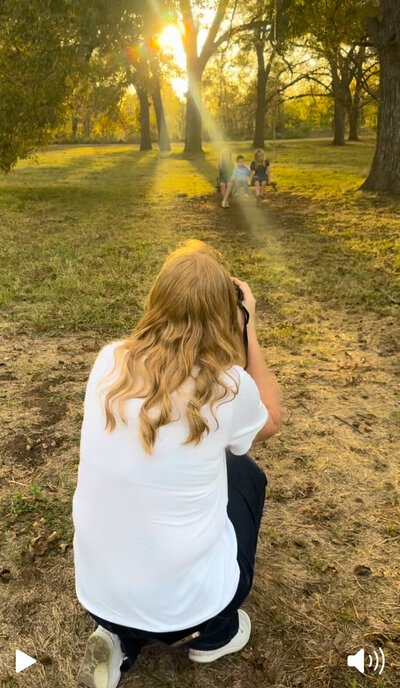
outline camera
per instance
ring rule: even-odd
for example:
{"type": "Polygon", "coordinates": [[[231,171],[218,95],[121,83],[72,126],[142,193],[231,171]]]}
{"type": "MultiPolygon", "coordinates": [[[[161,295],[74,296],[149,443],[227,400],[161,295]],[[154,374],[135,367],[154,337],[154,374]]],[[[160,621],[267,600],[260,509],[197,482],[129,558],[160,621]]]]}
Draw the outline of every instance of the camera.
{"type": "Polygon", "coordinates": [[[244,294],[241,288],[234,282],[234,285],[237,297],[237,304],[239,308],[243,314],[244,321],[243,336],[243,340],[246,358],[246,364],[245,368],[247,368],[248,362],[248,346],[247,323],[248,325],[250,315],[247,309],[243,303],[244,298],[244,294]]]}
{"type": "Polygon", "coordinates": [[[242,308],[243,306],[244,295],[242,290],[235,282],[234,285],[237,297],[238,304],[239,308],[242,308]]]}
{"type": "Polygon", "coordinates": [[[249,321],[249,313],[247,309],[244,305],[243,302],[244,298],[244,294],[241,288],[235,283],[234,284],[234,285],[237,297],[237,302],[238,308],[242,311],[244,319],[245,331],[246,333],[246,327],[249,321]]]}

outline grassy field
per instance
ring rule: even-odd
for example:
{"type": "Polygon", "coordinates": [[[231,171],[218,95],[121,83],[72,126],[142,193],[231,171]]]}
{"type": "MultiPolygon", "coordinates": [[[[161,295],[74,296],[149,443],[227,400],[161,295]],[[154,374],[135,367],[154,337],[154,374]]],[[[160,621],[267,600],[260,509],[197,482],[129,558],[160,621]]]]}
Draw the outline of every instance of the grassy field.
{"type": "MultiPolygon", "coordinates": [[[[145,296],[166,254],[189,237],[201,238],[223,252],[229,271],[251,283],[257,298],[260,337],[266,360],[276,372],[283,389],[287,417],[279,435],[251,451],[266,472],[269,482],[266,508],[261,530],[254,589],[244,605],[253,620],[252,639],[244,652],[204,667],[192,664],[183,648],[145,647],[133,672],[124,679],[122,688],[239,688],[388,688],[399,685],[400,486],[399,481],[400,412],[399,323],[400,287],[400,202],[385,196],[359,192],[373,155],[372,140],[336,149],[323,140],[278,142],[268,153],[279,192],[268,192],[262,207],[256,208],[253,198],[221,210],[215,188],[217,154],[209,145],[204,156],[185,159],[176,148],[171,154],[141,153],[131,146],[53,147],[0,181],[0,301],[2,312],[0,346],[1,445],[0,688],[71,688],[93,623],[75,600],[73,575],[71,501],[76,481],[83,396],[88,373],[102,344],[128,334],[141,314],[145,296]],[[387,663],[382,675],[367,668],[365,676],[346,666],[346,657],[364,647],[368,655],[382,646],[387,663]],[[13,670],[15,648],[39,658],[37,664],[17,676],[13,670]]],[[[231,149],[251,162],[252,151],[247,143],[233,144],[231,149]]]]}

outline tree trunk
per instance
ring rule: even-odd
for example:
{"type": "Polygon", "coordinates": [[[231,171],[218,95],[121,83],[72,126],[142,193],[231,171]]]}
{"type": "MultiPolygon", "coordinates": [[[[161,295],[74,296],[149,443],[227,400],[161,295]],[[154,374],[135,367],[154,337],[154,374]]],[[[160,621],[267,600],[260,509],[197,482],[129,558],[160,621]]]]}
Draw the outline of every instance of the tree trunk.
{"type": "Polygon", "coordinates": [[[203,152],[202,147],[202,131],[201,102],[201,75],[194,75],[189,72],[188,77],[189,85],[187,94],[186,109],[185,149],[183,150],[187,153],[199,153],[203,152]]]}
{"type": "Polygon", "coordinates": [[[350,90],[350,84],[349,82],[348,94],[349,106],[348,110],[349,126],[349,141],[359,141],[358,130],[359,129],[361,105],[361,96],[363,88],[363,68],[366,52],[365,46],[360,46],[357,53],[353,52],[353,59],[356,64],[356,68],[354,76],[355,80],[355,86],[353,96],[350,90]]]}
{"type": "Polygon", "coordinates": [[[143,151],[151,150],[152,148],[150,126],[150,107],[148,93],[145,89],[136,86],[137,93],[140,105],[140,150],[143,151]]]}
{"type": "Polygon", "coordinates": [[[170,151],[171,149],[164,109],[161,92],[159,63],[156,56],[151,53],[150,62],[152,77],[151,82],[152,100],[156,116],[158,136],[159,151],[170,151]]]}
{"type": "Polygon", "coordinates": [[[345,146],[345,119],[346,111],[342,101],[340,97],[335,97],[334,108],[334,138],[332,143],[336,146],[345,146]]]}
{"type": "Polygon", "coordinates": [[[160,85],[157,79],[152,92],[152,98],[156,117],[158,133],[158,142],[160,151],[170,151],[171,149],[167,126],[165,116],[161,93],[160,85]]]}
{"type": "Polygon", "coordinates": [[[207,63],[218,47],[224,43],[229,37],[229,31],[224,31],[218,38],[218,34],[229,4],[229,0],[218,0],[209,29],[199,55],[198,53],[198,26],[193,13],[191,0],[180,0],[176,3],[179,7],[183,26],[182,42],[186,57],[186,63],[188,78],[188,90],[186,100],[185,153],[202,153],[202,115],[201,92],[201,79],[207,63]]]}
{"type": "Polygon", "coordinates": [[[257,44],[256,48],[258,68],[257,75],[257,95],[255,121],[255,125],[253,141],[253,146],[256,148],[264,148],[264,132],[266,109],[266,76],[264,58],[264,45],[257,44]]]}
{"type": "Polygon", "coordinates": [[[359,118],[359,98],[355,97],[352,104],[348,110],[349,128],[349,132],[348,141],[360,141],[358,134],[359,118]]]}
{"type": "Polygon", "coordinates": [[[345,141],[346,108],[349,106],[348,97],[349,86],[350,82],[348,72],[341,63],[341,58],[340,51],[336,51],[326,56],[329,62],[332,80],[332,90],[334,101],[334,134],[333,145],[338,146],[345,146],[345,141]]]}
{"type": "Polygon", "coordinates": [[[86,112],[83,119],[83,132],[86,139],[90,138],[91,134],[92,127],[91,114],[90,112],[86,112]]]}
{"type": "Polygon", "coordinates": [[[370,172],[362,186],[362,190],[383,191],[400,195],[400,5],[397,0],[381,0],[382,21],[374,20],[369,27],[372,38],[377,48],[380,64],[380,96],[379,100],[377,142],[375,153],[370,172]]]}
{"type": "Polygon", "coordinates": [[[77,139],[78,128],[79,122],[79,118],[75,116],[73,116],[71,122],[72,133],[72,137],[75,139],[77,139]]]}

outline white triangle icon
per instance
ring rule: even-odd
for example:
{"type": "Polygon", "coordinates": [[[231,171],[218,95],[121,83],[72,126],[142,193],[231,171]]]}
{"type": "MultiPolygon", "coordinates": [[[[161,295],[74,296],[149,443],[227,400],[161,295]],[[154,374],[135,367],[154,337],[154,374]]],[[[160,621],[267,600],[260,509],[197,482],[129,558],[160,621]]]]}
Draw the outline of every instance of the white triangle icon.
{"type": "Polygon", "coordinates": [[[16,674],[22,671],[37,662],[37,660],[33,658],[21,651],[16,650],[15,660],[16,668],[16,674]]]}

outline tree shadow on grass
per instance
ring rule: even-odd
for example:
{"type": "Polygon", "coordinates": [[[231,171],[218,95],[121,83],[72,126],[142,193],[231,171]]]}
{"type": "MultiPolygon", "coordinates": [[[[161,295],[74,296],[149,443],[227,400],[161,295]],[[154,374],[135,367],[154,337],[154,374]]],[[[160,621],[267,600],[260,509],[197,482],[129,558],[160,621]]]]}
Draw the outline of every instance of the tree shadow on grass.
{"type": "Polygon", "coordinates": [[[191,156],[187,158],[191,163],[198,173],[208,180],[211,184],[216,185],[217,181],[217,175],[218,173],[217,166],[211,163],[206,154],[191,156]]]}
{"type": "Polygon", "coordinates": [[[196,172],[213,184],[215,184],[217,179],[217,166],[209,161],[207,152],[192,154],[181,152],[173,152],[168,154],[168,158],[172,160],[183,160],[188,162],[192,165],[196,172]]]}
{"type": "MultiPolygon", "coordinates": [[[[261,208],[255,208],[249,212],[248,207],[238,203],[231,213],[233,222],[240,232],[245,234],[250,244],[267,247],[272,234],[279,240],[288,269],[293,275],[292,289],[295,296],[300,293],[309,298],[338,310],[349,309],[363,311],[370,309],[386,314],[391,305],[386,292],[396,292],[395,276],[386,271],[374,267],[365,255],[357,253],[357,249],[351,244],[345,243],[342,236],[319,232],[314,222],[309,222],[312,212],[310,198],[296,196],[295,204],[285,210],[284,204],[278,209],[273,207],[274,197],[270,200],[270,207],[266,207],[268,197],[261,208]]],[[[357,229],[354,233],[357,239],[357,229]]]]}
{"type": "MultiPolygon", "coordinates": [[[[156,155],[135,151],[121,151],[109,157],[105,153],[98,156],[71,157],[66,165],[43,165],[30,174],[28,183],[21,183],[21,176],[17,174],[0,186],[0,203],[12,210],[39,210],[41,204],[61,202],[64,208],[68,207],[76,213],[81,211],[90,212],[101,206],[109,206],[115,203],[121,204],[129,195],[145,200],[151,187],[158,161],[156,155]],[[93,167],[100,159],[104,161],[104,166],[93,167]]],[[[22,172],[26,175],[26,167],[22,172]]]]}

